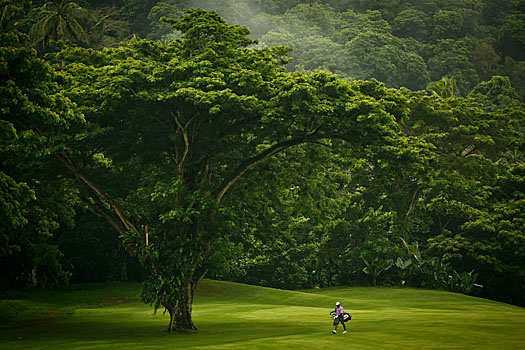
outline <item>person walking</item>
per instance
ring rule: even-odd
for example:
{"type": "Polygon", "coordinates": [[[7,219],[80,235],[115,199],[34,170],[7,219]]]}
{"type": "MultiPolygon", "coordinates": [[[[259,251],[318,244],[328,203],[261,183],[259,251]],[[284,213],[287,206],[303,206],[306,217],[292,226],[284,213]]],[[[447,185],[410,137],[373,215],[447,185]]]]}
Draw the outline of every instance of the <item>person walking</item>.
{"type": "Polygon", "coordinates": [[[335,327],[332,333],[335,334],[337,333],[337,329],[340,322],[342,324],[344,329],[343,333],[347,333],[346,324],[345,326],[344,319],[344,312],[343,308],[340,303],[341,302],[336,302],[335,315],[333,324],[335,327]]]}

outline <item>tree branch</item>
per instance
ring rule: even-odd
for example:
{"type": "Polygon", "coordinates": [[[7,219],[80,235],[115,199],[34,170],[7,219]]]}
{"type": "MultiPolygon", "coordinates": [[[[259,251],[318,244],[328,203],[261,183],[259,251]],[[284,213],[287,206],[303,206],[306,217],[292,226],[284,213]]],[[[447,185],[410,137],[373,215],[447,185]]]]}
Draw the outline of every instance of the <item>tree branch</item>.
{"type": "Polygon", "coordinates": [[[128,230],[139,234],[139,232],[130,221],[124,214],[118,205],[105,193],[99,188],[89,179],[76,168],[64,152],[60,155],[56,155],[57,159],[63,164],[76,176],[78,180],[84,183],[91,189],[100,197],[109,204],[114,213],[117,215],[124,226],[128,230]]]}
{"type": "Polygon", "coordinates": [[[334,138],[342,138],[335,135],[311,135],[301,138],[288,140],[278,143],[257,155],[242,162],[233,173],[230,177],[225,179],[220,187],[220,190],[216,198],[216,203],[218,207],[223,197],[233,184],[237,181],[250,169],[259,163],[275,155],[284,150],[297,145],[305,143],[313,143],[321,139],[334,138]]]}
{"type": "Polygon", "coordinates": [[[409,208],[405,217],[405,218],[409,218],[408,217],[415,208],[416,202],[417,200],[420,196],[422,192],[423,188],[424,187],[419,187],[415,192],[412,198],[409,208]]]}
{"type": "Polygon", "coordinates": [[[312,142],[312,143],[323,146],[324,147],[328,148],[332,150],[334,149],[334,147],[330,145],[326,144],[325,143],[316,141],[317,142],[312,142]]]}
{"type": "Polygon", "coordinates": [[[177,125],[179,129],[182,133],[184,141],[184,150],[182,155],[179,161],[178,162],[178,167],[179,175],[183,173],[182,172],[184,168],[184,164],[186,159],[189,152],[189,139],[188,135],[187,128],[191,123],[194,119],[192,118],[183,126],[176,114],[172,113],[171,113],[173,118],[177,125]]]}
{"type": "Polygon", "coordinates": [[[103,209],[104,207],[101,202],[98,198],[90,195],[87,197],[91,199],[97,204],[90,203],[89,199],[80,198],[82,202],[89,208],[102,217],[118,232],[121,234],[126,233],[126,229],[122,223],[118,221],[118,220],[105,210],[103,209]]]}

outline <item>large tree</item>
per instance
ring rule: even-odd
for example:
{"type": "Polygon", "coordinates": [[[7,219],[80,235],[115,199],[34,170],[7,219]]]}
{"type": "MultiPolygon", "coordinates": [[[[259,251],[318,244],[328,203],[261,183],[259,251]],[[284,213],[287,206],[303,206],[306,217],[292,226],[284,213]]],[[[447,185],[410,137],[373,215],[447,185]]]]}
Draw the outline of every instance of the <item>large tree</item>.
{"type": "Polygon", "coordinates": [[[508,260],[517,262],[522,254],[523,234],[518,233],[523,222],[522,213],[513,209],[520,204],[523,193],[518,184],[521,180],[519,176],[523,151],[523,125],[525,116],[515,90],[511,87],[508,79],[496,76],[489,81],[478,85],[471,93],[469,99],[457,98],[451,94],[443,98],[436,94],[430,96],[414,93],[411,107],[412,113],[407,125],[410,131],[435,146],[432,177],[423,186],[419,205],[420,209],[431,223],[427,232],[419,236],[427,241],[427,252],[451,263],[458,270],[475,270],[480,273],[478,281],[491,287],[482,291],[482,295],[501,300],[523,303],[523,264],[509,264],[508,260]],[[514,274],[514,278],[508,278],[507,285],[501,283],[503,275],[509,276],[514,274]],[[521,287],[510,287],[516,281],[521,287]],[[507,226],[502,222],[513,222],[507,226]]]}
{"type": "Polygon", "coordinates": [[[397,122],[407,116],[406,101],[402,93],[387,89],[377,82],[351,84],[326,73],[307,75],[285,73],[282,66],[286,48],[255,49],[245,48],[252,43],[246,28],[227,25],[216,13],[199,10],[190,10],[177,21],[168,20],[184,37],[165,45],[136,38],[118,48],[101,52],[72,48],[58,55],[57,59],[64,60],[71,79],[70,96],[82,107],[88,123],[73,136],[69,147],[56,154],[57,160],[83,184],[81,191],[86,203],[103,216],[120,232],[129,251],[138,254],[152,273],[143,287],[143,300],[156,306],[166,308],[170,315],[169,331],[194,329],[191,313],[195,287],[212,266],[229,230],[228,194],[234,190],[239,178],[258,175],[252,171],[256,165],[291,147],[307,143],[329,146],[329,140],[340,140],[340,146],[364,157],[371,154],[395,154],[384,163],[419,157],[413,148],[404,147],[410,142],[403,136],[397,122]]]}

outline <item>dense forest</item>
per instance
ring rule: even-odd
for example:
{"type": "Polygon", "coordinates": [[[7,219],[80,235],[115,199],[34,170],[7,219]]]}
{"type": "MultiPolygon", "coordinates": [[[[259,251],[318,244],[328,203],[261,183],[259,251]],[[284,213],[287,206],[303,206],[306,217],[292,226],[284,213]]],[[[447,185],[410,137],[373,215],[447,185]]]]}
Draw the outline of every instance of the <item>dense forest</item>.
{"type": "Polygon", "coordinates": [[[192,328],[191,309],[194,287],[204,277],[289,289],[371,284],[445,289],[525,306],[525,0],[327,0],[323,1],[285,0],[164,0],[2,0],[0,88],[0,255],[2,288],[48,288],[68,283],[125,280],[144,280],[143,300],[172,314],[171,329],[192,328]]]}

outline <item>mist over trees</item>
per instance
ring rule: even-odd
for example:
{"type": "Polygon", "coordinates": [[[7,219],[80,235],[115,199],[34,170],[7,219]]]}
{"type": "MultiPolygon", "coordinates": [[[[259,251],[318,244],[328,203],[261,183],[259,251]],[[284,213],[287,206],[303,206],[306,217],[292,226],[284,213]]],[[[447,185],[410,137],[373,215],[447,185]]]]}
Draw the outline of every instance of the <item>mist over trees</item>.
{"type": "Polygon", "coordinates": [[[79,0],[27,1],[3,0],[1,21],[0,220],[0,261],[4,267],[0,279],[3,288],[52,287],[66,283],[133,279],[144,281],[143,300],[172,314],[169,330],[194,328],[191,316],[193,292],[200,279],[208,277],[287,289],[363,284],[409,286],[445,289],[525,306],[525,195],[524,190],[525,4],[523,0],[326,1],[200,0],[79,0]]]}

